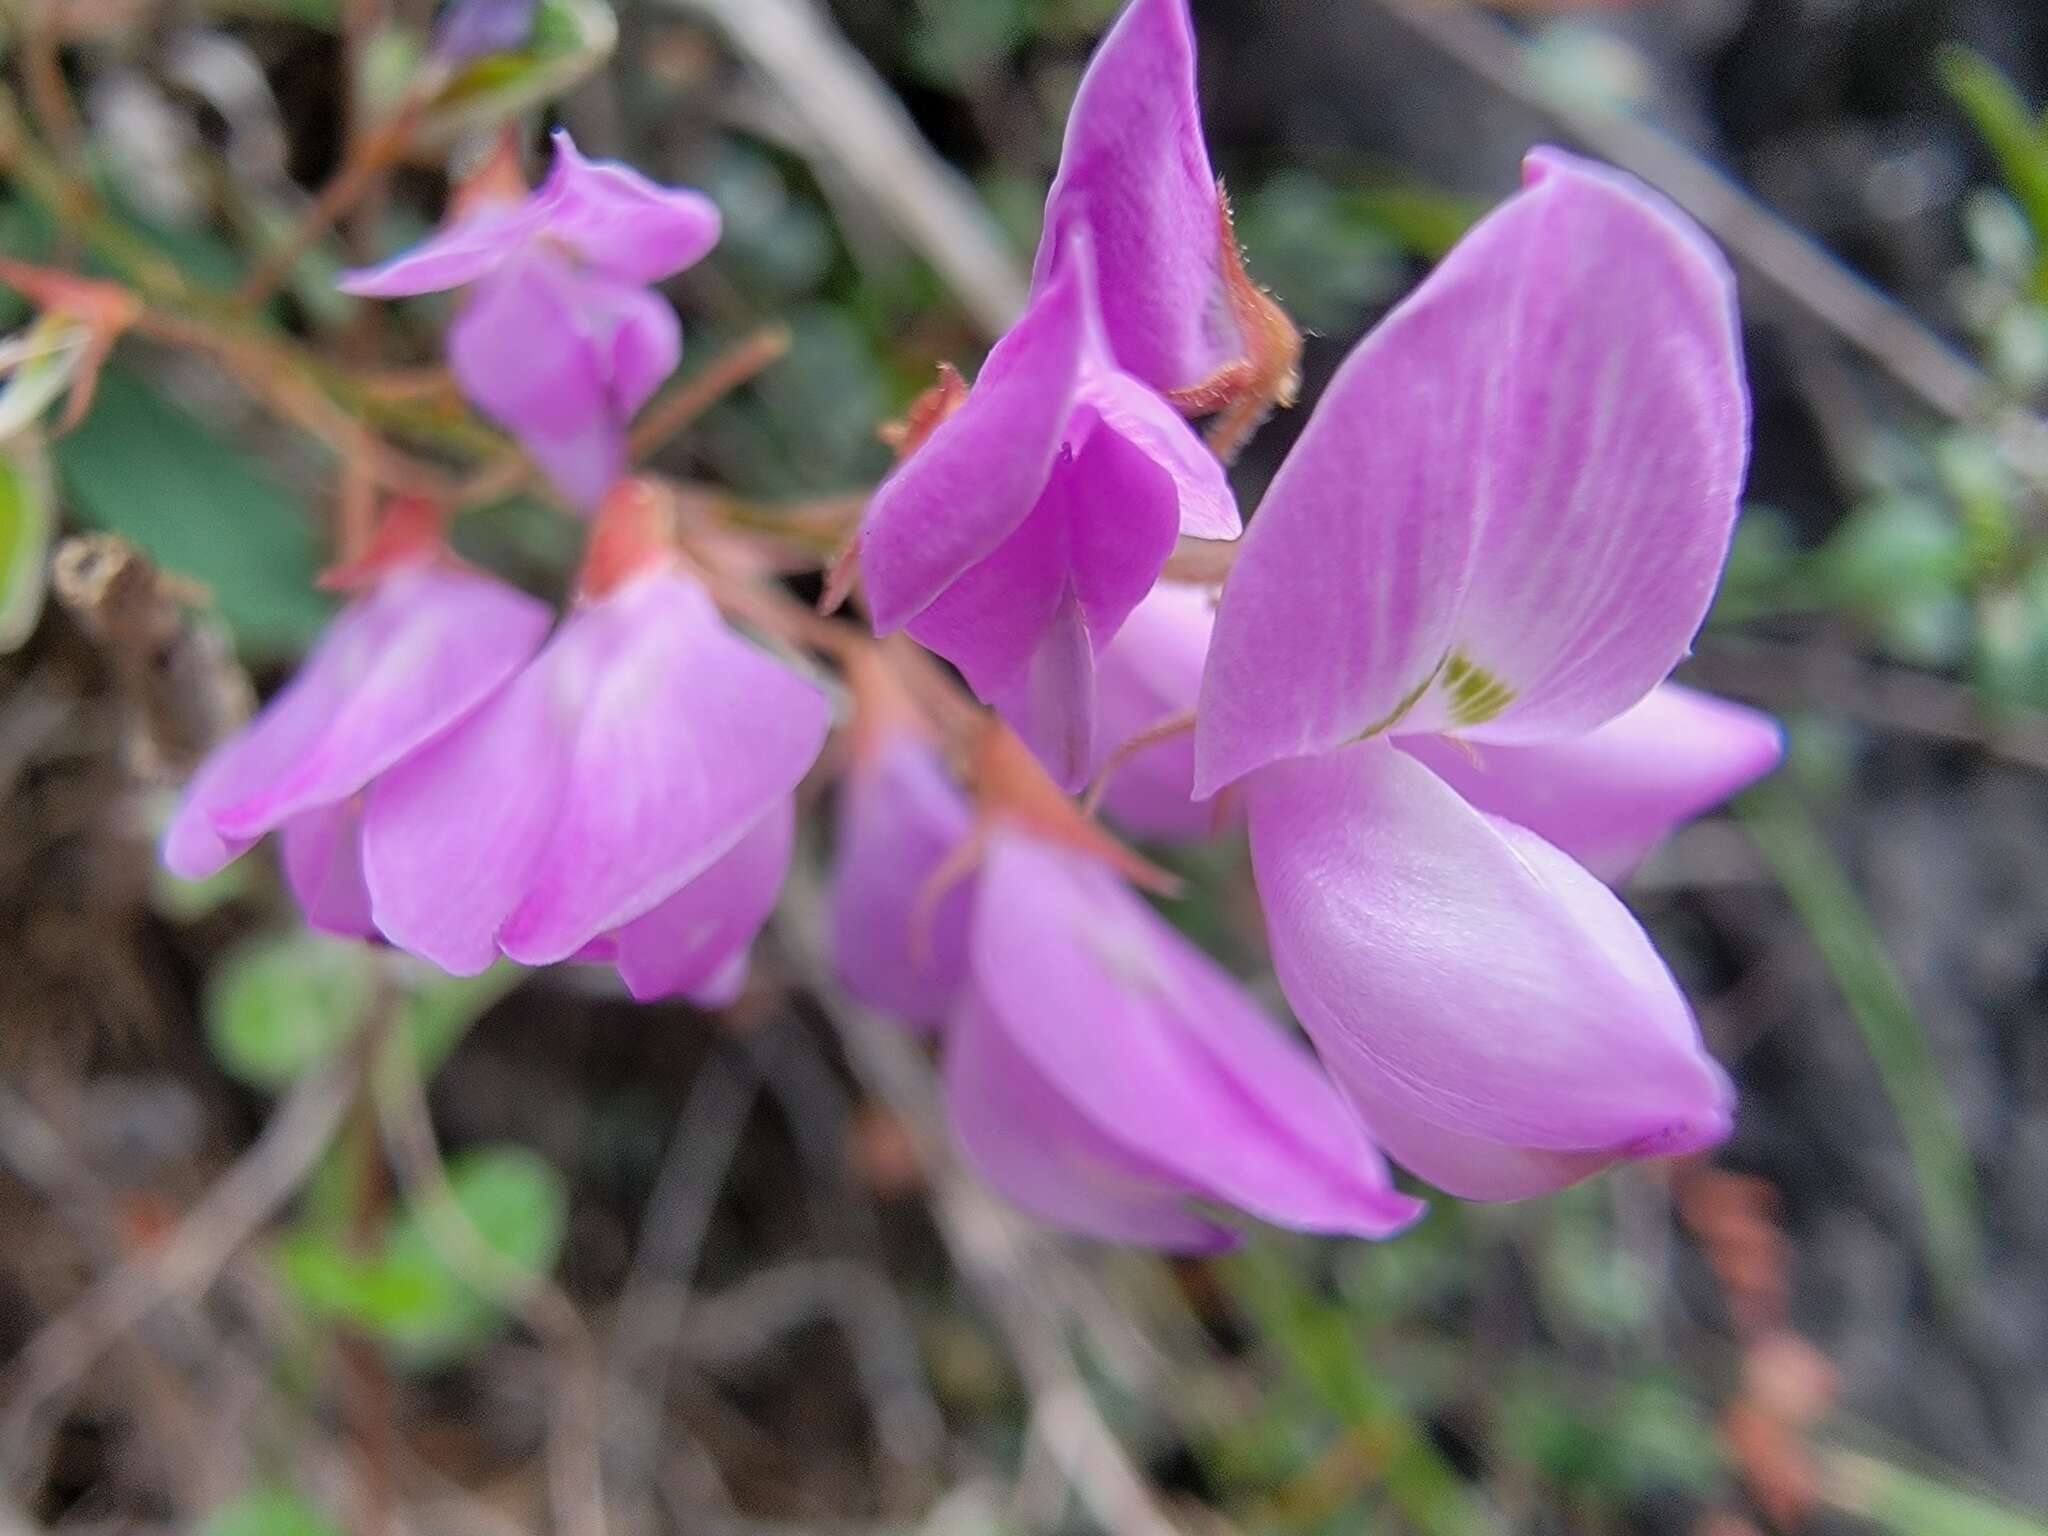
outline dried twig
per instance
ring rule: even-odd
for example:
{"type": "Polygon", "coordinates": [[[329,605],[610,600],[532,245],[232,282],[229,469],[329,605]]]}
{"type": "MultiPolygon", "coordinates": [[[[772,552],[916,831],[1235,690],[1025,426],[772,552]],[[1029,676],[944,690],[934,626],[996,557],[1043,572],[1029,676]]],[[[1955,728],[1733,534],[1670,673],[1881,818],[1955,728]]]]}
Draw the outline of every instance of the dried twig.
{"type": "Polygon", "coordinates": [[[1782,713],[1819,708],[1866,726],[1972,748],[1989,757],[2034,772],[2048,772],[2048,715],[2018,708],[1996,713],[1987,709],[1980,694],[1968,684],[1895,665],[1875,663],[1849,651],[1824,646],[1768,641],[1746,636],[1740,642],[1709,639],[1685,665],[1681,679],[1782,713]]]}
{"type": "Polygon", "coordinates": [[[233,300],[238,313],[246,314],[262,307],[289,277],[294,267],[320,237],[377,187],[384,173],[403,156],[421,119],[426,104],[424,96],[416,91],[397,107],[385,121],[356,140],[344,165],[313,199],[287,236],[269,251],[244,282],[233,300]]]}
{"type": "MultiPolygon", "coordinates": [[[[817,1232],[827,1242],[880,1255],[885,1245],[869,1192],[850,1177],[843,1151],[851,1108],[845,1090],[815,1041],[806,1033],[781,1051],[758,1038],[750,1042],[757,1068],[777,1100],[805,1171],[803,1181],[817,1232]]],[[[822,1297],[853,1350],[857,1369],[883,1449],[900,1467],[928,1469],[944,1439],[943,1419],[927,1388],[914,1325],[876,1263],[842,1262],[835,1273],[849,1271],[867,1278],[828,1286],[822,1297]]]]}
{"type": "Polygon", "coordinates": [[[379,1055],[376,1088],[378,1112],[391,1165],[428,1241],[440,1257],[466,1284],[519,1318],[546,1345],[559,1373],[547,1446],[548,1478],[553,1527],[558,1536],[605,1536],[607,1526],[602,1476],[599,1395],[594,1345],[574,1302],[545,1276],[528,1271],[496,1250],[476,1229],[456,1201],[440,1151],[413,1056],[409,1049],[388,1049],[379,1055]]]}
{"type": "Polygon", "coordinates": [[[1180,1536],[1155,1495],[1105,1422],[1068,1347],[1065,1321],[1033,1277],[1028,1243],[1021,1224],[960,1169],[951,1154],[930,1068],[905,1032],[850,1002],[833,981],[822,951],[823,902],[816,868],[801,864],[790,878],[776,929],[804,984],[837,1025],[854,1069],[870,1091],[887,1104],[909,1130],[930,1177],[935,1217],[954,1262],[983,1297],[1007,1341],[1031,1395],[1033,1426],[1095,1521],[1113,1536],[1180,1536]]]}
{"type": "Polygon", "coordinates": [[[43,1408],[92,1367],[113,1344],[166,1300],[204,1291],[236,1251],[299,1187],[335,1134],[348,1103],[355,1074],[347,1065],[336,1065],[304,1079],[279,1106],[261,1136],[160,1247],[100,1279],[78,1301],[36,1333],[0,1378],[0,1454],[9,1468],[19,1466],[43,1408]]]}
{"type": "Polygon", "coordinates": [[[183,779],[223,739],[242,724],[254,707],[254,695],[223,624],[194,603],[195,591],[157,568],[141,550],[115,533],[73,536],[59,545],[52,560],[51,585],[58,602],[109,659],[120,695],[133,718],[125,745],[129,768],[148,781],[183,779]]]}
{"type": "MultiPolygon", "coordinates": [[[[645,459],[720,400],[787,354],[791,338],[785,325],[769,325],[750,333],[653,403],[631,429],[628,440],[629,457],[635,462],[645,459]]],[[[458,490],[456,501],[460,508],[481,507],[515,494],[534,480],[538,469],[523,453],[514,452],[474,473],[458,490]]]]}
{"type": "Polygon", "coordinates": [[[668,1388],[666,1364],[676,1349],[687,1312],[686,1297],[715,1205],[758,1091],[758,1078],[727,1049],[720,1049],[699,1069],[682,1109],[648,1202],[625,1285],[616,1309],[607,1354],[603,1395],[619,1427],[610,1459],[623,1487],[635,1493],[652,1477],[668,1388]],[[661,1363],[659,1372],[648,1369],[650,1361],[661,1363]]]}

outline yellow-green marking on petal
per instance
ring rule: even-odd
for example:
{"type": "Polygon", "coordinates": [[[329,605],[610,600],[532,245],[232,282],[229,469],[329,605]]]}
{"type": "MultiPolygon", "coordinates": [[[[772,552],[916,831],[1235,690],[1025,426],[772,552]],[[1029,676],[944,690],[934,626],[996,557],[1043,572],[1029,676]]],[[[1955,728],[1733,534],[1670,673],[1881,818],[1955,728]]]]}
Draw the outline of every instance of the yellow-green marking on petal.
{"type": "Polygon", "coordinates": [[[1454,723],[1463,726],[1477,725],[1500,715],[1515,698],[1515,691],[1496,675],[1474,663],[1461,652],[1454,651],[1446,657],[1440,672],[1449,701],[1450,712],[1454,723]]]}

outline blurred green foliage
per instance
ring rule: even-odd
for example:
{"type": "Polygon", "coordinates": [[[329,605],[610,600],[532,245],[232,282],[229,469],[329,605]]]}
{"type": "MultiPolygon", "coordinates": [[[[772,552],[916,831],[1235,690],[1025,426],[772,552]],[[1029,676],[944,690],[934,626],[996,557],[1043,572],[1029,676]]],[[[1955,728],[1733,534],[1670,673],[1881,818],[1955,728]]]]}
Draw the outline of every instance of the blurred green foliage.
{"type": "Polygon", "coordinates": [[[361,1030],[375,991],[375,960],[360,943],[294,930],[259,941],[228,957],[210,978],[205,1011],[210,1048],[221,1066],[240,1081],[271,1092],[282,1088],[335,1057],[361,1030]]]}
{"type": "Polygon", "coordinates": [[[56,517],[45,450],[39,431],[32,429],[0,439],[0,655],[15,649],[28,638],[40,616],[46,585],[46,558],[56,517]]]}
{"type": "Polygon", "coordinates": [[[315,523],[304,500],[256,464],[244,449],[168,398],[159,387],[126,365],[115,363],[104,369],[96,399],[84,422],[53,449],[68,509],[78,521],[129,537],[165,569],[202,581],[245,652],[256,656],[297,655],[320,629],[333,605],[312,586],[320,563],[315,523]]]}
{"type": "Polygon", "coordinates": [[[905,43],[906,61],[913,75],[929,85],[967,95],[987,84],[989,73],[1030,43],[1072,46],[1092,41],[1114,17],[1122,0],[916,0],[915,17],[905,43]]]}
{"type": "Polygon", "coordinates": [[[2031,274],[2034,297],[2048,302],[2048,265],[2037,253],[2048,249],[2048,114],[2028,107],[2011,81],[1988,60],[1969,48],[1951,44],[1938,56],[1942,80],[1952,96],[1967,113],[1997,159],[2004,179],[2025,213],[2034,237],[2036,255],[2031,274]]]}
{"type": "Polygon", "coordinates": [[[195,1527],[191,1536],[342,1536],[341,1527],[296,1492],[276,1488],[256,1490],[243,1495],[207,1516],[195,1527]]]}
{"type": "Polygon", "coordinates": [[[1834,1502],[1894,1536],[2045,1536],[2048,1524],[2013,1507],[1866,1456],[1843,1453],[1832,1458],[1829,1472],[1834,1485],[1834,1502]]]}
{"type": "Polygon", "coordinates": [[[1953,1101],[1944,1087],[1909,994],[1854,885],[1804,807],[1795,781],[1788,776],[1765,781],[1738,801],[1738,813],[1837,982],[1892,1104],[1913,1165],[1923,1214],[1926,1252],[1943,1301],[1952,1307],[1962,1303],[1974,1285],[1982,1255],[1979,1193],[1970,1151],[1953,1101]]]}
{"type": "MultiPolygon", "coordinates": [[[[427,1370],[456,1361],[493,1337],[505,1320],[501,1307],[473,1287],[457,1262],[452,1264],[419,1212],[408,1205],[397,1212],[368,1244],[329,1223],[303,1224],[280,1239],[273,1250],[278,1272],[290,1293],[316,1318],[357,1328],[381,1341],[400,1364],[427,1370]]],[[[563,1178],[543,1158],[524,1148],[487,1146],[469,1149],[449,1162],[448,1181],[456,1209],[485,1244],[523,1271],[540,1276],[554,1268],[566,1230],[568,1198],[563,1178]]]]}
{"type": "Polygon", "coordinates": [[[540,0],[526,44],[517,49],[465,61],[437,92],[428,108],[429,131],[448,134],[504,122],[562,96],[601,66],[617,44],[617,24],[610,7],[599,0],[540,0]]]}

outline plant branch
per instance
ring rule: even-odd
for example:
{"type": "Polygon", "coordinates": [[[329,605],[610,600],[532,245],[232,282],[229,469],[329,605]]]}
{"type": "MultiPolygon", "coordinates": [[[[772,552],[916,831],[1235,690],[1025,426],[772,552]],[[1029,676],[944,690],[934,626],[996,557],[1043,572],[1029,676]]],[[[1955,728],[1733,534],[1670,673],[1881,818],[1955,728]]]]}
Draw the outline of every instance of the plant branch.
{"type": "Polygon", "coordinates": [[[803,984],[834,1022],[858,1078],[908,1129],[927,1172],[939,1231],[957,1266],[981,1295],[1005,1337],[1031,1396],[1033,1428],[1096,1523],[1112,1536],[1181,1536],[1104,1419],[1068,1346],[1064,1319],[1045,1289],[1035,1284],[1024,1230],[953,1160],[930,1068],[904,1031],[854,1005],[833,982],[818,937],[825,931],[821,883],[815,870],[800,864],[791,877],[776,930],[803,984]]]}
{"type": "Polygon", "coordinates": [[[93,1366],[113,1344],[169,1299],[197,1294],[209,1286],[238,1248],[296,1191],[334,1137],[348,1108],[356,1076],[352,1066],[336,1065],[303,1079],[277,1108],[264,1132],[161,1246],[99,1279],[80,1299],[34,1335],[0,1378],[0,1453],[9,1467],[17,1465],[43,1408],[93,1366]]]}
{"type": "Polygon", "coordinates": [[[412,1051],[399,1043],[379,1053],[375,1086],[379,1118],[390,1163],[427,1239],[443,1261],[470,1287],[522,1320],[548,1348],[561,1376],[553,1401],[547,1456],[553,1527],[558,1536],[605,1536],[607,1528],[601,1459],[599,1379],[594,1344],[575,1304],[554,1283],[506,1258],[480,1234],[456,1201],[435,1135],[412,1051]]]}

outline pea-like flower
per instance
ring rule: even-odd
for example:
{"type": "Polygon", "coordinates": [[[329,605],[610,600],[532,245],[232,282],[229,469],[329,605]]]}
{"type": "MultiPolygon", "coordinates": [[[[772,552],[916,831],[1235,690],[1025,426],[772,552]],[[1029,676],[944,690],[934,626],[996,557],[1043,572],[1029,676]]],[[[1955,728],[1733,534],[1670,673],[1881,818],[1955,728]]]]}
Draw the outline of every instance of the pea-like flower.
{"type": "MultiPolygon", "coordinates": [[[[1667,682],[1594,731],[1544,743],[1475,746],[1442,735],[1399,735],[1395,745],[1423,762],[1476,808],[1537,833],[1608,882],[1622,880],[1670,831],[1715,807],[1777,766],[1784,738],[1778,723],[1758,711],[1667,682]]],[[[1099,663],[1098,692],[1101,723],[1097,771],[1109,774],[1101,806],[1118,825],[1140,836],[1167,841],[1201,841],[1234,819],[1232,797],[1194,801],[1194,737],[1184,726],[1195,709],[1215,618],[1215,595],[1206,587],[1163,580],[1133,613],[1099,663]],[[1135,742],[1136,749],[1118,758],[1118,746],[1135,742]]]]}
{"type": "MultiPolygon", "coordinates": [[[[1548,150],[1530,156],[1524,189],[1479,225],[1344,364],[1268,494],[1224,592],[1200,699],[1195,789],[1205,795],[1242,779],[1257,877],[1282,986],[1337,1077],[1391,1155],[1454,1194],[1513,1197],[1567,1183],[1617,1158],[1698,1149],[1727,1134],[1733,1099],[1669,973],[1632,917],[1597,879],[1524,827],[1484,814],[1452,787],[1519,762],[1525,777],[1492,802],[1598,855],[1635,846],[1646,826],[1641,805],[1590,803],[1547,821],[1529,808],[1542,758],[1604,729],[1617,734],[1686,651],[1707,610],[1725,558],[1747,458],[1748,416],[1731,277],[1705,239],[1661,199],[1625,177],[1548,150]],[[1438,776],[1445,749],[1399,750],[1411,737],[1456,737],[1474,772],[1438,776]]],[[[1655,823],[1709,780],[1719,794],[1775,756],[1768,734],[1742,719],[1746,749],[1712,748],[1684,794],[1656,800],[1655,823]]],[[[1719,737],[1730,723],[1690,708],[1692,742],[1719,737]]]]}
{"type": "Polygon", "coordinates": [[[355,295],[388,298],[466,287],[474,288],[448,330],[447,351],[457,385],[478,409],[512,433],[572,502],[591,509],[624,471],[626,426],[680,361],[681,331],[673,308],[649,286],[694,264],[717,243],[720,214],[701,193],[657,185],[625,165],[583,158],[566,132],[556,133],[553,169],[540,187],[514,204],[487,205],[465,214],[419,246],[379,266],[344,274],[339,286],[355,295]]]}
{"type": "Polygon", "coordinates": [[[1714,807],[1775,768],[1783,753],[1783,733],[1777,722],[1759,712],[1673,683],[1664,683],[1638,703],[1586,734],[1541,743],[1473,745],[1444,736],[1404,736],[1397,740],[1401,749],[1418,758],[1476,808],[1536,833],[1607,881],[1621,880],[1670,830],[1714,807]]]}
{"type": "Polygon", "coordinates": [[[1196,90],[1195,44],[1186,0],[1133,0],[1098,47],[1082,80],[1068,118],[1059,169],[1050,192],[1034,272],[1035,291],[1050,284],[1077,232],[1088,237],[1100,277],[1099,304],[1106,341],[1120,366],[1163,393],[1196,388],[1244,358],[1250,346],[1231,303],[1222,196],[1206,150],[1196,90]]]}
{"type": "Polygon", "coordinates": [[[992,350],[972,391],[876,492],[859,534],[861,566],[877,630],[903,630],[956,665],[980,698],[998,708],[1067,789],[1080,786],[1095,755],[1095,660],[1158,577],[1178,535],[1233,539],[1241,526],[1222,468],[1169,403],[1114,362],[1101,332],[1086,237],[1077,234],[1067,259],[1013,330],[992,350]]]}
{"type": "Polygon", "coordinates": [[[943,1070],[950,1118],[965,1156],[990,1183],[1042,1220],[1095,1237],[1183,1251],[1230,1247],[1237,1234],[1199,1206],[1228,1206],[1292,1229],[1385,1238],[1413,1223],[1422,1203],[1395,1190],[1378,1151],[1310,1052],[1281,1032],[1228,974],[1157,915],[1106,864],[1079,850],[1001,826],[989,838],[979,877],[966,983],[947,1027],[943,1070]]]}
{"type": "Polygon", "coordinates": [[[841,787],[836,822],[838,836],[829,897],[833,957],[840,978],[854,998],[915,1028],[935,1030],[951,1009],[964,973],[975,882],[962,878],[939,887],[947,861],[971,836],[973,812],[931,743],[912,729],[887,726],[855,735],[841,787]]]}
{"type": "Polygon", "coordinates": [[[1099,725],[1093,775],[1109,774],[1101,807],[1120,827],[1137,836],[1169,841],[1199,841],[1212,836],[1229,808],[1192,799],[1194,768],[1193,737],[1185,719],[1195,708],[1214,623],[1216,594],[1206,586],[1162,580],[1134,611],[1101,658],[1097,678],[1099,725]],[[1162,736],[1120,756],[1121,750],[1155,732],[1162,736]]]}
{"type": "Polygon", "coordinates": [[[437,519],[424,508],[402,505],[387,519],[379,547],[350,574],[359,591],[328,628],[294,678],[250,724],[216,751],[195,775],[165,834],[162,859],[173,873],[192,880],[212,875],[273,830],[281,833],[285,872],[310,923],[317,928],[358,937],[373,932],[361,879],[358,844],[360,799],[377,778],[407,761],[485,704],[535,652],[552,621],[547,606],[457,562],[440,540],[437,519]]]}
{"type": "Polygon", "coordinates": [[[1043,1221],[1094,1237],[1195,1252],[1229,1245],[1235,1234],[1199,1205],[1231,1207],[1288,1228],[1384,1237],[1410,1224],[1423,1206],[1393,1189],[1384,1161],[1311,1052],[1264,1015],[1238,982],[1177,933],[1132,891],[1120,871],[1136,861],[1074,812],[1012,737],[994,731],[978,750],[980,807],[971,807],[934,748],[912,730],[870,730],[845,788],[832,896],[835,963],[850,993],[906,1024],[939,1032],[949,1114],[962,1152],[987,1181],[1043,1221]]]}
{"type": "MultiPolygon", "coordinates": [[[[634,535],[624,561],[593,560],[584,599],[537,657],[481,710],[377,783],[364,809],[364,874],[375,924],[388,939],[456,974],[477,974],[501,953],[532,966],[577,959],[610,961],[635,995],[729,999],[750,940],[770,910],[790,857],[792,792],[820,753],[830,714],[820,689],[728,628],[710,598],[658,536],[634,535]]],[[[631,519],[647,493],[628,481],[608,499],[598,527],[601,554],[614,516],[631,519]]]]}

